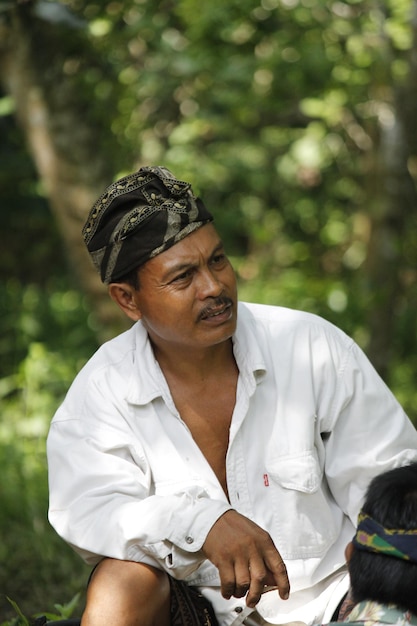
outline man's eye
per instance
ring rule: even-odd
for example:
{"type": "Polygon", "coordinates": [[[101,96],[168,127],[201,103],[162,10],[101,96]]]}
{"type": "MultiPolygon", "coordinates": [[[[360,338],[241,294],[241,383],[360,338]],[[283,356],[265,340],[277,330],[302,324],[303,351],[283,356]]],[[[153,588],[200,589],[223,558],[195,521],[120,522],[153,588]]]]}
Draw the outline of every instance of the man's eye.
{"type": "Polygon", "coordinates": [[[226,258],[225,254],[218,254],[213,257],[212,262],[214,264],[219,264],[223,263],[226,259],[226,258]]]}
{"type": "Polygon", "coordinates": [[[190,278],[192,272],[190,271],[192,270],[188,270],[176,276],[173,280],[173,282],[185,280],[189,278],[190,278]]]}

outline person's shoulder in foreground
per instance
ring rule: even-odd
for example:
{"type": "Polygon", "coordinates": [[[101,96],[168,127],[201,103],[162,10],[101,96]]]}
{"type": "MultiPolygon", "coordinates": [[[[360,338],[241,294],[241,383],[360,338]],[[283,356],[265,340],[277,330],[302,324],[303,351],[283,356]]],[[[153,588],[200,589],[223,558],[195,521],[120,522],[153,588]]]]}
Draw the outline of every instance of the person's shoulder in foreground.
{"type": "Polygon", "coordinates": [[[346,552],[351,584],[351,603],[345,616],[341,615],[338,624],[360,624],[373,625],[386,624],[405,625],[410,624],[417,625],[417,462],[385,472],[374,478],[369,485],[364,504],[359,515],[356,534],[346,548],[346,552]]]}
{"type": "Polygon", "coordinates": [[[374,601],[365,601],[356,604],[345,621],[340,621],[333,623],[342,626],[349,624],[351,626],[362,624],[369,626],[378,626],[384,624],[390,624],[398,626],[406,626],[408,625],[417,626],[417,615],[410,611],[404,610],[394,605],[386,605],[378,603],[374,601]]]}

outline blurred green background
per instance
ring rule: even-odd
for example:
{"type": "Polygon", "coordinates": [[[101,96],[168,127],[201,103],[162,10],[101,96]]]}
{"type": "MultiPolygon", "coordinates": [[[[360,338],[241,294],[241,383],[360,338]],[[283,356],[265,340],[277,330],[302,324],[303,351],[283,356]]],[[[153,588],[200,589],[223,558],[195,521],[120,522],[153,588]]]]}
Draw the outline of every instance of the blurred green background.
{"type": "Polygon", "coordinates": [[[125,323],[98,281],[83,248],[80,231],[90,206],[112,180],[146,164],[162,164],[193,185],[213,213],[237,272],[241,298],[313,311],[332,321],[356,339],[417,424],[416,284],[417,278],[417,75],[416,0],[265,0],[85,0],[0,0],[0,174],[2,239],[0,273],[0,469],[0,623],[13,623],[16,613],[6,596],[17,602],[24,615],[54,611],[54,604],[65,604],[81,591],[75,613],[80,615],[89,568],[48,527],[45,439],[51,418],[79,368],[103,340],[124,329],[125,323]]]}

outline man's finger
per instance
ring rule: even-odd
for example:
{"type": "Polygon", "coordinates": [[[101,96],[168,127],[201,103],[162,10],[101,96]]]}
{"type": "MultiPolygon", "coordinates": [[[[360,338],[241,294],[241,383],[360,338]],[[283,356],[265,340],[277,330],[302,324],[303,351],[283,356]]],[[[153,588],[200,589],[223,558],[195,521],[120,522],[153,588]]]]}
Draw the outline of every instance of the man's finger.
{"type": "Polygon", "coordinates": [[[235,594],[236,582],[235,573],[233,565],[228,563],[223,563],[218,566],[220,579],[221,583],[221,593],[224,598],[229,599],[235,594]]]}
{"type": "Polygon", "coordinates": [[[257,558],[252,558],[250,564],[250,586],[246,600],[247,607],[254,608],[259,601],[267,580],[268,573],[263,559],[257,558]]]}
{"type": "Polygon", "coordinates": [[[268,564],[269,568],[272,573],[278,589],[280,597],[284,600],[288,599],[290,591],[290,585],[286,567],[284,562],[280,557],[278,560],[274,560],[274,564],[268,564]]]}
{"type": "Polygon", "coordinates": [[[245,596],[248,591],[250,587],[251,581],[251,574],[250,570],[249,565],[246,559],[240,559],[235,562],[235,590],[233,595],[239,598],[245,596]]]}

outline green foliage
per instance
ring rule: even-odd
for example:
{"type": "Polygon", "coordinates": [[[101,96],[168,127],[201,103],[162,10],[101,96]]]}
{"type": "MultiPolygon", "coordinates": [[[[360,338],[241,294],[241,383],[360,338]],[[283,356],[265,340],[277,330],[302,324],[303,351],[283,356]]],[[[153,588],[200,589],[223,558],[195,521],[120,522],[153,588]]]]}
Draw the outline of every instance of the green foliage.
{"type": "MultiPolygon", "coordinates": [[[[43,613],[34,615],[35,618],[42,617],[48,620],[48,623],[51,622],[68,619],[72,616],[74,611],[77,608],[81,594],[77,593],[66,605],[55,604],[56,613],[43,613]]],[[[17,617],[0,623],[0,626],[30,626],[31,620],[26,617],[21,610],[17,602],[16,602],[10,598],[6,598],[13,608],[17,616],[17,617]]]]}
{"type": "MultiPolygon", "coordinates": [[[[64,542],[58,537],[48,523],[47,516],[48,498],[45,441],[50,420],[74,376],[96,346],[94,336],[87,323],[87,314],[80,294],[68,288],[59,290],[56,285],[48,298],[37,284],[23,285],[14,280],[12,286],[8,284],[0,290],[2,300],[12,306],[9,315],[14,311],[14,324],[5,318],[7,326],[2,325],[0,400],[2,408],[0,427],[0,466],[2,470],[0,521],[1,536],[8,539],[0,544],[0,589],[16,602],[25,614],[32,615],[44,607],[53,606],[59,597],[64,601],[85,588],[89,570],[64,542]]],[[[10,605],[3,594],[0,598],[0,616],[12,618],[10,605]]],[[[81,603],[77,597],[78,611],[81,603]]]]}
{"type": "MultiPolygon", "coordinates": [[[[139,162],[162,162],[195,184],[214,213],[229,249],[235,254],[265,255],[271,269],[271,277],[292,262],[316,276],[332,272],[337,282],[346,281],[358,292],[357,272],[366,257],[366,234],[372,207],[364,207],[367,171],[378,133],[378,117],[389,111],[396,81],[400,85],[405,79],[407,53],[411,45],[410,2],[392,3],[364,2],[336,3],[319,0],[282,0],[200,3],[195,0],[175,2],[82,3],[66,2],[88,21],[93,47],[108,59],[115,76],[119,112],[110,125],[117,145],[137,147],[139,162]],[[275,249],[286,238],[285,255],[275,249]]],[[[97,88],[106,92],[104,76],[94,77],[97,88]]]]}
{"type": "Polygon", "coordinates": [[[24,616],[17,603],[11,599],[7,597],[8,602],[11,604],[14,610],[18,617],[10,621],[4,622],[0,626],[30,626],[29,620],[24,616]]]}

